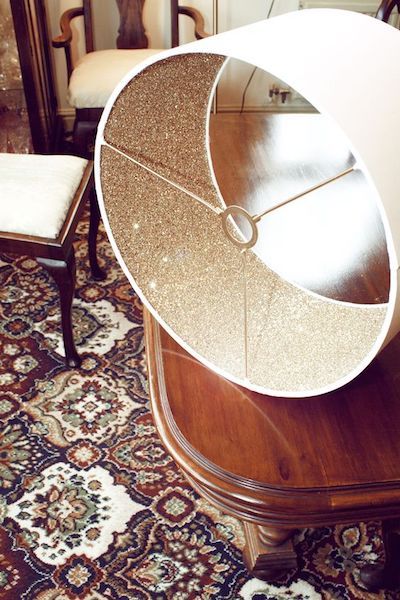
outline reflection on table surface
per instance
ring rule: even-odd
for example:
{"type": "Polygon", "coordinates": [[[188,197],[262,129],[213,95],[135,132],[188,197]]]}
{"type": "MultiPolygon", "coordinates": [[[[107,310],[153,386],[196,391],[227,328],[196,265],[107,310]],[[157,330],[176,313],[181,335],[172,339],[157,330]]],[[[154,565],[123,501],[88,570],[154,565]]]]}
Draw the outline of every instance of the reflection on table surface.
{"type": "MultiPolygon", "coordinates": [[[[361,172],[356,170],[335,182],[270,213],[259,222],[259,240],[254,250],[269,266],[285,278],[315,292],[340,300],[364,303],[380,303],[388,301],[389,269],[384,229],[373,193],[361,172]]],[[[210,125],[211,155],[218,184],[226,203],[243,206],[252,214],[257,214],[289,197],[339,173],[356,163],[342,134],[328,119],[318,114],[219,113],[212,116],[210,125]]]]}

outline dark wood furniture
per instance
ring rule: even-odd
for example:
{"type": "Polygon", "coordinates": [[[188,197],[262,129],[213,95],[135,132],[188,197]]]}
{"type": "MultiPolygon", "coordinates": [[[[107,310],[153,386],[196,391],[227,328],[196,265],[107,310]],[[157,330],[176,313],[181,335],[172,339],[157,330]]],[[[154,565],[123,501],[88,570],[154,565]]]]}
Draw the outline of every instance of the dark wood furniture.
{"type": "MultiPolygon", "coordinates": [[[[387,564],[375,566],[366,565],[361,574],[366,587],[372,589],[399,584],[399,538],[394,535],[400,515],[400,339],[396,338],[357,379],[337,391],[318,397],[299,399],[274,398],[251,392],[218,376],[187,354],[156,322],[149,312],[145,311],[146,346],[152,409],[157,429],[164,444],[195,489],[224,512],[243,520],[247,544],[244,553],[245,564],[255,576],[266,579],[297,565],[291,539],[295,529],[378,519],[383,520],[387,554],[387,564]]],[[[315,137],[320,129],[320,115],[245,115],[215,115],[211,130],[215,171],[227,202],[237,199],[244,204],[262,195],[262,190],[271,177],[288,190],[296,180],[304,188],[324,164],[332,162],[331,144],[319,144],[315,137]],[[290,130],[298,134],[296,150],[303,160],[293,161],[290,130]],[[228,155],[214,152],[217,145],[233,149],[228,155]],[[241,177],[247,164],[253,177],[241,177]],[[257,135],[250,144],[252,127],[257,135]]],[[[380,225],[358,211],[365,234],[373,247],[360,271],[358,261],[360,256],[357,236],[348,250],[349,277],[341,277],[343,283],[338,286],[334,265],[320,273],[320,281],[315,283],[316,290],[337,297],[348,298],[359,294],[363,301],[384,301],[387,292],[388,258],[383,250],[380,225]],[[371,277],[370,286],[360,285],[369,273],[371,277]]],[[[351,220],[352,207],[339,207],[339,218],[351,220]]],[[[298,227],[302,227],[300,206],[287,207],[297,219],[298,227]]],[[[298,279],[306,278],[310,265],[298,272],[298,279]]],[[[294,241],[293,251],[287,260],[288,269],[297,246],[294,241]]],[[[269,254],[282,252],[278,242],[269,254]]],[[[328,212],[326,228],[332,225],[328,212]]],[[[344,244],[338,233],[337,242],[344,244]]],[[[279,237],[285,233],[283,224],[279,237]]]]}
{"type": "MultiPolygon", "coordinates": [[[[61,118],[57,114],[57,105],[51,59],[45,4],[44,0],[11,0],[10,3],[19,58],[26,107],[28,114],[30,133],[32,141],[33,151],[37,153],[46,153],[57,152],[60,146],[63,131],[61,118]]],[[[17,151],[13,147],[10,151],[17,151]]]]}
{"type": "MultiPolygon", "coordinates": [[[[143,49],[148,47],[148,41],[142,20],[144,4],[144,0],[116,0],[120,16],[120,23],[116,44],[118,49],[143,49]]],[[[95,51],[93,28],[93,17],[92,12],[96,4],[88,0],[83,0],[83,6],[66,10],[61,17],[60,24],[62,33],[53,40],[53,46],[57,48],[64,48],[65,52],[68,80],[70,80],[74,66],[72,58],[71,47],[73,36],[71,25],[72,20],[78,17],[83,17],[84,21],[85,43],[87,53],[95,51]]],[[[85,157],[90,157],[93,149],[93,142],[98,123],[103,110],[104,106],[87,108],[83,107],[76,109],[73,137],[75,153],[85,157]]],[[[179,15],[185,15],[193,19],[195,38],[200,39],[207,35],[204,31],[204,21],[200,12],[193,8],[179,5],[178,0],[170,0],[171,10],[171,44],[176,47],[179,43],[179,15]]]]}
{"type": "Polygon", "coordinates": [[[385,22],[389,22],[393,12],[397,8],[398,14],[400,11],[400,0],[383,0],[379,6],[378,10],[376,14],[376,18],[385,22]]]}
{"type": "Polygon", "coordinates": [[[0,231],[0,252],[32,256],[52,275],[59,289],[61,313],[62,331],[65,350],[66,364],[71,368],[80,366],[81,360],[75,346],[71,316],[72,304],[75,288],[76,274],[75,255],[73,245],[75,231],[87,201],[90,197],[90,222],[88,239],[90,267],[93,279],[100,280],[105,279],[105,274],[99,266],[97,260],[96,244],[100,215],[97,199],[94,189],[93,172],[93,163],[89,161],[79,186],[76,191],[57,238],[47,238],[0,231]]]}
{"type": "MultiPolygon", "coordinates": [[[[381,355],[369,369],[352,384],[337,392],[316,398],[297,400],[272,398],[249,392],[222,379],[188,356],[146,312],[146,344],[152,409],[157,429],[164,444],[195,489],[220,509],[244,521],[247,545],[243,556],[248,568],[258,578],[268,578],[296,566],[296,557],[290,540],[295,529],[378,519],[389,519],[386,534],[390,538],[394,517],[400,517],[400,471],[399,467],[400,393],[398,360],[400,345],[398,339],[381,355]]],[[[373,582],[375,587],[391,585],[391,575],[399,572],[400,555],[396,555],[386,567],[385,578],[378,577],[375,570],[366,570],[366,581],[373,582]]]]}

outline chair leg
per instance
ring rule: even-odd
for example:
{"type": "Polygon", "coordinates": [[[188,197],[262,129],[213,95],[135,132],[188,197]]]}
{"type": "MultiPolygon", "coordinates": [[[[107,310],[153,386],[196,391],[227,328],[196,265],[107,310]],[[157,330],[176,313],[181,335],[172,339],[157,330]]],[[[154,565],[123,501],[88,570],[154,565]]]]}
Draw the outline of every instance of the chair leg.
{"type": "Polygon", "coordinates": [[[38,262],[47,269],[54,279],[59,289],[60,299],[62,328],[66,359],[67,366],[74,368],[79,367],[81,363],[81,359],[76,351],[73,335],[71,314],[72,310],[72,304],[75,288],[76,276],[75,255],[72,247],[66,261],[37,257],[38,262]]]}
{"type": "Polygon", "coordinates": [[[76,120],[74,125],[73,140],[74,153],[84,158],[92,159],[93,155],[97,124],[95,123],[76,120]]]}
{"type": "Polygon", "coordinates": [[[95,191],[93,188],[90,195],[90,220],[88,241],[89,259],[92,276],[95,280],[103,280],[107,277],[105,271],[100,268],[97,258],[97,237],[100,220],[100,212],[95,191]]]}

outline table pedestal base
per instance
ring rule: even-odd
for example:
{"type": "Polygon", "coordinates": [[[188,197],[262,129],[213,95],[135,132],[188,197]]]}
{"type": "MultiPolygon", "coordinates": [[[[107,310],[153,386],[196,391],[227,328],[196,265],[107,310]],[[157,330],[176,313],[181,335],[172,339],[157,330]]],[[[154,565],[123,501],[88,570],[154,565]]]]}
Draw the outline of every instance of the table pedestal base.
{"type": "Polygon", "coordinates": [[[245,522],[244,525],[246,544],[243,555],[246,566],[251,574],[261,580],[270,580],[276,578],[292,569],[297,568],[297,558],[293,547],[292,538],[294,530],[283,530],[272,528],[268,528],[245,522]]]}
{"type": "MultiPolygon", "coordinates": [[[[245,564],[251,574],[261,580],[270,581],[283,575],[292,569],[297,569],[297,560],[292,541],[295,530],[262,527],[248,522],[244,522],[244,528],[246,544],[243,554],[245,564]]],[[[360,578],[367,591],[375,592],[381,589],[396,590],[400,588],[400,519],[383,520],[383,534],[386,558],[385,563],[368,565],[361,568],[360,578]]]]}

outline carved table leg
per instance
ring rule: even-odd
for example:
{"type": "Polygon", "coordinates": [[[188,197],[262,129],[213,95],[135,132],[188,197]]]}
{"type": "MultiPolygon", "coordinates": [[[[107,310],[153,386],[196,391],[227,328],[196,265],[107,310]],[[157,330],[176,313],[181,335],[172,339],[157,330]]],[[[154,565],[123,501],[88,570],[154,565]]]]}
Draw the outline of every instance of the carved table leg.
{"type": "Polygon", "coordinates": [[[396,589],[400,587],[400,519],[389,520],[383,521],[382,525],[386,559],[384,564],[365,565],[360,572],[360,578],[365,587],[370,591],[375,591],[379,589],[396,589]]]}
{"type": "Polygon", "coordinates": [[[295,530],[288,530],[276,528],[268,528],[245,522],[244,526],[246,542],[246,546],[243,554],[245,563],[250,573],[256,577],[263,580],[269,580],[277,577],[292,569],[297,567],[297,559],[291,539],[295,530]]]}

